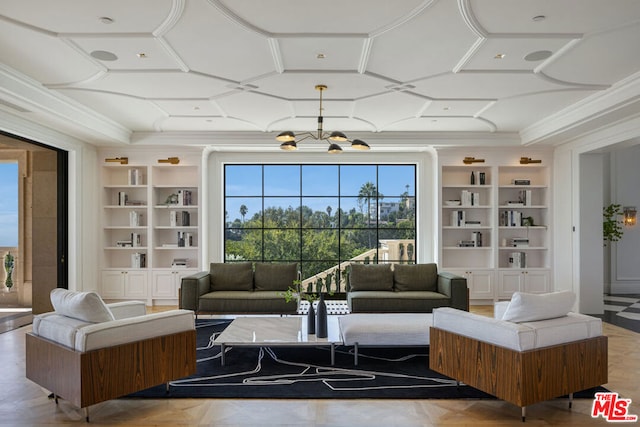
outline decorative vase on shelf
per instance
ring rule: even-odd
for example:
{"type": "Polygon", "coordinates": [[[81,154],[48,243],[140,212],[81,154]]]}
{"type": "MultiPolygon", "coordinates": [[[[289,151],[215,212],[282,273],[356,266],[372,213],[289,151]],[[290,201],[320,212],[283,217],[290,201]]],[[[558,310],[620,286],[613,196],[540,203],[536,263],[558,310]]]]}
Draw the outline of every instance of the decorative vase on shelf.
{"type": "Polygon", "coordinates": [[[4,258],[4,267],[6,275],[5,285],[9,292],[13,286],[12,274],[15,266],[14,257],[9,251],[4,258]]]}
{"type": "Polygon", "coordinates": [[[317,308],[317,312],[316,317],[317,317],[316,326],[316,336],[319,338],[327,338],[327,310],[326,305],[324,299],[324,294],[320,292],[320,298],[318,302],[317,308]]]}
{"type": "Polygon", "coordinates": [[[307,330],[308,334],[315,334],[316,332],[316,315],[313,306],[313,301],[309,301],[309,308],[307,314],[307,330]]]}

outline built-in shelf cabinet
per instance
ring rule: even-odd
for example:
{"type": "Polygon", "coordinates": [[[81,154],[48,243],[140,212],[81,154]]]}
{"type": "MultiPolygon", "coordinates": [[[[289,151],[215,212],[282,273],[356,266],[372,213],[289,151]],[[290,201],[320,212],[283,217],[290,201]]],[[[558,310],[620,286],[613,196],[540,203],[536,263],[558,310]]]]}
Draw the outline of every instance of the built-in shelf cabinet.
{"type": "MultiPolygon", "coordinates": [[[[507,164],[502,164],[498,161],[467,165],[461,162],[462,156],[445,157],[440,166],[439,229],[439,261],[441,269],[466,277],[470,292],[470,300],[507,299],[516,291],[539,293],[550,291],[551,234],[550,223],[550,179],[548,166],[540,164],[520,165],[503,154],[499,157],[507,164]]],[[[512,158],[519,160],[519,155],[512,158]]]]}
{"type": "Polygon", "coordinates": [[[149,165],[144,160],[145,156],[141,156],[143,160],[138,163],[131,162],[125,165],[111,163],[102,165],[102,257],[101,261],[102,277],[100,289],[102,297],[109,299],[143,299],[150,305],[165,300],[176,302],[181,278],[199,270],[200,214],[199,204],[200,196],[200,174],[197,158],[190,163],[149,165]]]}

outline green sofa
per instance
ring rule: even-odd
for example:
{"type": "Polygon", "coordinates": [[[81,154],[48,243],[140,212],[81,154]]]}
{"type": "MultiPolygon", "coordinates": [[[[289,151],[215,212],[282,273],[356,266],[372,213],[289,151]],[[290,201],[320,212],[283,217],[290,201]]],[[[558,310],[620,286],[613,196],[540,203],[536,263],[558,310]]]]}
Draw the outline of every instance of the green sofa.
{"type": "Polygon", "coordinates": [[[347,302],[352,313],[393,312],[427,313],[438,307],[452,307],[468,311],[468,292],[466,278],[449,273],[443,272],[438,273],[436,264],[394,264],[392,269],[392,264],[351,264],[349,278],[349,288],[347,294],[347,302]]]}
{"type": "Polygon", "coordinates": [[[297,310],[297,304],[295,300],[287,302],[282,294],[298,280],[298,268],[296,263],[277,264],[261,263],[241,262],[239,263],[210,263],[210,271],[204,271],[183,278],[181,282],[179,306],[183,309],[193,310],[197,314],[203,313],[228,314],[294,314],[297,310]]]}

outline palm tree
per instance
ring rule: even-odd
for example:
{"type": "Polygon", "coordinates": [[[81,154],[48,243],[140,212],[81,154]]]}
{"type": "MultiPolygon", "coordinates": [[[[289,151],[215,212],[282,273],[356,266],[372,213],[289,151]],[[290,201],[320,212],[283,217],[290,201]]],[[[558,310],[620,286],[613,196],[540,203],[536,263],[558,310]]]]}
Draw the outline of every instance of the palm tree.
{"type": "Polygon", "coordinates": [[[244,204],[240,206],[240,213],[242,217],[242,221],[244,224],[245,218],[245,216],[248,212],[248,208],[244,204]]]}
{"type": "MultiPolygon", "coordinates": [[[[382,200],[384,196],[378,192],[375,184],[371,182],[367,182],[361,186],[358,196],[358,203],[361,207],[366,201],[367,207],[367,224],[370,225],[371,211],[371,199],[377,198],[378,200],[382,200]]],[[[376,203],[377,206],[377,200],[376,203]]]]}

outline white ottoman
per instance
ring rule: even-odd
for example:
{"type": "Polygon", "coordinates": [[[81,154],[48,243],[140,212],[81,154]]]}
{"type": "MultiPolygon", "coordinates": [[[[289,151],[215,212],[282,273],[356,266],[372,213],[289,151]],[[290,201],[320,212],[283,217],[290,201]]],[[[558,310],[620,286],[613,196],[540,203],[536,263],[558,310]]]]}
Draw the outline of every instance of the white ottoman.
{"type": "Polygon", "coordinates": [[[358,346],[380,346],[384,347],[399,346],[429,346],[429,329],[432,324],[432,313],[385,313],[375,314],[357,313],[339,317],[340,335],[344,345],[354,346],[354,364],[358,365],[358,346]]]}

